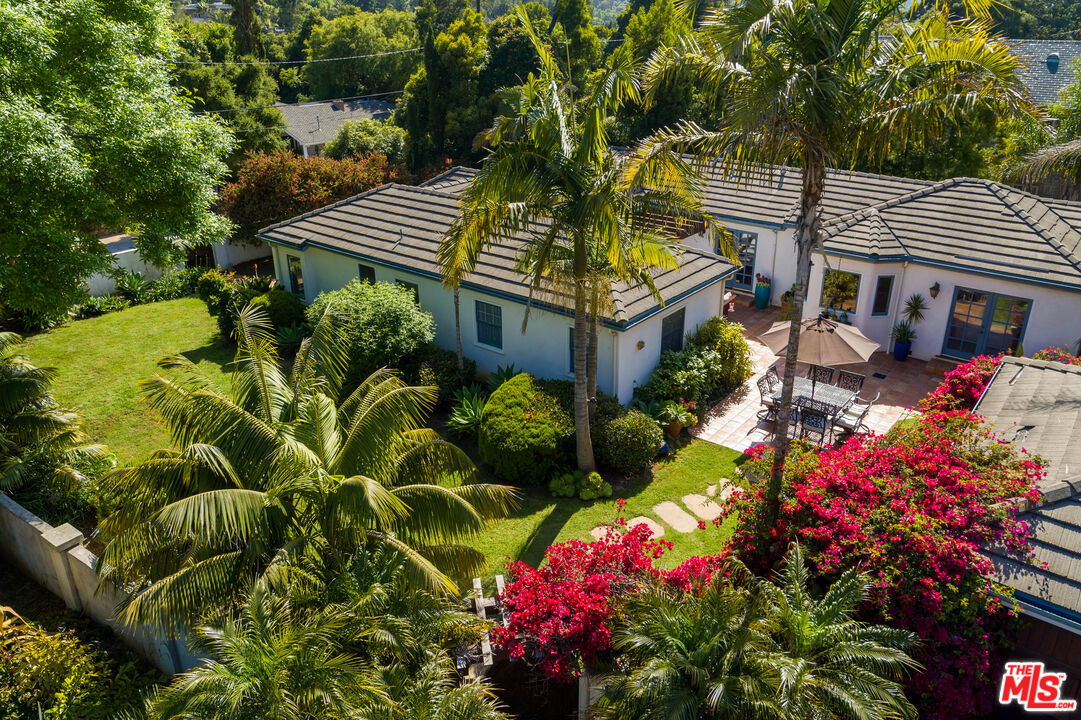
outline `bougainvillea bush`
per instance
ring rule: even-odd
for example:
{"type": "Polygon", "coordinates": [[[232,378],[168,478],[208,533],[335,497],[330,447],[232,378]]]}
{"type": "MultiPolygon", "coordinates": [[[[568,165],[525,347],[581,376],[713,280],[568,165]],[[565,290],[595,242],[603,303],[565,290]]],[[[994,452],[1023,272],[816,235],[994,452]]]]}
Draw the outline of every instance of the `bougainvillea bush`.
{"type": "MultiPolygon", "coordinates": [[[[521,659],[538,667],[549,678],[568,681],[581,673],[585,666],[595,666],[610,659],[613,613],[617,612],[617,599],[636,593],[647,582],[659,582],[684,591],[702,588],[719,566],[719,558],[694,556],[672,570],[659,570],[653,565],[672,545],[667,541],[651,539],[649,528],[640,524],[623,532],[615,528],[603,539],[592,542],[571,541],[552,545],[546,552],[545,561],[538,569],[519,561],[507,564],[511,579],[502,597],[507,614],[507,626],[494,629],[491,636],[495,643],[505,648],[512,659],[521,659]]],[[[617,518],[617,526],[626,527],[623,518],[617,518]]]]}
{"type": "Polygon", "coordinates": [[[971,361],[962,364],[944,374],[944,380],[920,403],[920,410],[927,412],[937,411],[942,412],[957,410],[970,410],[974,408],[983,391],[1001,362],[1001,356],[976,356],[971,361]]]}
{"type": "MultiPolygon", "coordinates": [[[[981,544],[994,541],[1020,554],[1028,554],[1028,527],[1013,518],[1016,497],[1035,501],[1043,468],[1037,460],[993,437],[979,417],[964,411],[924,414],[916,425],[884,436],[854,436],[840,448],[798,452],[789,457],[778,522],[770,526],[763,488],[733,495],[725,509],[739,515],[738,527],[730,542],[731,552],[760,572],[774,565],[792,540],[800,541],[819,577],[825,581],[854,566],[874,579],[867,618],[916,632],[925,642],[917,656],[926,669],[909,682],[910,698],[922,708],[921,717],[931,720],[979,716],[990,711],[994,681],[1002,666],[1000,652],[1007,647],[1017,619],[1001,604],[984,575],[992,568],[980,551],[981,544]]],[[[768,475],[773,452],[764,445],[749,450],[748,469],[768,475]]]]}
{"type": "Polygon", "coordinates": [[[1065,349],[1054,347],[1047,347],[1033,354],[1034,359],[1059,362],[1070,365],[1081,365],[1081,358],[1071,353],[1065,349]]]}

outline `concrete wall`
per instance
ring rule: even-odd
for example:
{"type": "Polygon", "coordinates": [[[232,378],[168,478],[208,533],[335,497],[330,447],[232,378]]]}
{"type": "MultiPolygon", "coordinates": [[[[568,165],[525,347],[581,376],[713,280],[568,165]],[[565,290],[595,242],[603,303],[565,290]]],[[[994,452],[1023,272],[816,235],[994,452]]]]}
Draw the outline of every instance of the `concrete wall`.
{"type": "Polygon", "coordinates": [[[195,666],[200,660],[188,652],[183,638],[162,640],[146,627],[129,625],[116,620],[114,612],[123,598],[123,591],[108,585],[99,588],[99,578],[95,570],[96,556],[81,545],[84,535],[68,523],[55,528],[33,515],[5,494],[0,493],[0,553],[29,577],[62,599],[68,608],[88,615],[99,623],[108,627],[130,647],[163,672],[173,674],[195,666]]]}
{"type": "Polygon", "coordinates": [[[237,264],[259,259],[270,257],[271,252],[265,243],[261,242],[254,244],[227,243],[212,245],[215,263],[223,269],[228,269],[237,264]]]}
{"type": "MultiPolygon", "coordinates": [[[[527,309],[524,303],[464,288],[460,292],[460,317],[463,354],[476,361],[480,372],[491,372],[501,365],[513,364],[516,368],[542,378],[573,379],[569,346],[573,319],[572,315],[531,307],[525,333],[521,330],[527,309]],[[501,350],[482,345],[477,340],[475,307],[478,300],[501,307],[503,346],[501,350]]],[[[688,333],[706,320],[720,313],[722,284],[718,284],[668,307],[623,331],[601,325],[598,352],[598,388],[625,403],[630,403],[634,387],[645,382],[658,361],[662,318],[681,308],[686,308],[685,329],[688,333]],[[637,346],[640,339],[645,344],[641,350],[637,346]]],[[[395,282],[399,280],[417,284],[421,308],[432,314],[436,325],[435,344],[452,351],[456,348],[453,293],[437,280],[398,269],[360,260],[318,248],[309,248],[299,251],[274,245],[272,249],[278,281],[288,290],[289,282],[287,256],[301,258],[304,281],[304,300],[311,303],[320,292],[339,289],[358,276],[358,262],[374,267],[376,282],[395,282]]]]}
{"type": "MultiPolygon", "coordinates": [[[[110,254],[111,260],[119,269],[130,272],[138,272],[148,281],[154,280],[160,277],[162,273],[161,269],[143,260],[134,248],[110,254]]],[[[115,291],[115,281],[110,275],[97,273],[88,278],[86,282],[90,295],[95,297],[109,295],[115,291]]]]}

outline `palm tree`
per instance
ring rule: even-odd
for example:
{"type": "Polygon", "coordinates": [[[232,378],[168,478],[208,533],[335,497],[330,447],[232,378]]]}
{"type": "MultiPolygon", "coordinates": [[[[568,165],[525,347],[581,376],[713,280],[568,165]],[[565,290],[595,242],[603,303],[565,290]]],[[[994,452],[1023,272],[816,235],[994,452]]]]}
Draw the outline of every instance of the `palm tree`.
{"type": "Polygon", "coordinates": [[[201,665],[176,677],[170,685],[150,700],[147,715],[150,720],[246,720],[253,717],[271,720],[305,720],[309,718],[339,718],[358,717],[361,710],[390,702],[384,688],[369,658],[346,651],[342,646],[344,631],[352,619],[337,605],[324,612],[311,614],[295,609],[288,599],[273,593],[259,582],[252,587],[238,616],[195,630],[193,646],[208,657],[201,665]]]}
{"type": "Polygon", "coordinates": [[[868,597],[869,579],[855,571],[845,572],[818,601],[808,592],[809,577],[800,545],[793,543],[776,581],[773,610],[776,624],[773,637],[781,652],[779,700],[788,718],[826,717],[841,720],[882,720],[918,717],[916,711],[906,699],[899,679],[919,666],[907,653],[917,645],[917,637],[907,631],[880,625],[868,625],[851,618],[868,597]]]}
{"type": "Polygon", "coordinates": [[[83,456],[100,456],[108,452],[104,446],[87,444],[80,417],[75,413],[62,410],[51,395],[51,385],[56,375],[56,369],[35,367],[20,351],[22,339],[17,333],[0,332],[0,490],[7,491],[16,489],[27,480],[34,467],[44,462],[51,468],[55,479],[68,484],[80,480],[80,474],[70,463],[83,456]]]}
{"type": "Polygon", "coordinates": [[[518,12],[540,58],[540,76],[531,74],[523,87],[516,117],[498,119],[484,137],[494,150],[460,199],[461,213],[442,242],[439,256],[446,285],[456,288],[475,266],[480,253],[492,243],[520,244],[519,268],[529,279],[533,293],[546,287],[560,264],[569,270],[569,298],[574,316],[575,421],[578,468],[592,471],[594,461],[589,429],[587,382],[587,319],[589,303],[588,277],[591,254],[603,258],[612,278],[633,284],[644,283],[658,297],[649,270],[677,268],[671,232],[655,218],[668,217],[677,227],[701,213],[698,182],[644,188],[626,182],[625,158],[609,151],[605,122],[623,103],[639,96],[629,64],[618,62],[598,83],[596,92],[584,101],[581,115],[566,93],[566,80],[543,43],[537,37],[524,11],[518,12]]]}
{"type": "Polygon", "coordinates": [[[821,204],[829,166],[852,166],[859,160],[881,161],[893,146],[920,145],[941,136],[957,116],[980,106],[991,105],[1001,112],[1038,114],[1021,81],[1021,64],[1005,41],[990,34],[986,0],[966,1],[978,20],[951,20],[947,2],[941,2],[915,21],[906,16],[907,0],[743,0],[708,13],[696,31],[683,37],[679,46],[658,49],[645,66],[645,97],[648,102],[666,81],[690,77],[717,95],[722,114],[719,128],[708,129],[686,120],[641,142],[631,169],[646,182],[677,178],[685,170],[678,164],[656,161],[676,151],[695,153],[699,171],[715,162],[711,171],[743,181],[770,176],[775,165],[793,163],[802,168],[802,186],[795,231],[796,289],[776,433],[776,450],[769,491],[774,514],[781,488],[799,340],[799,330],[810,275],[812,251],[820,245],[821,204]]]}
{"type": "Polygon", "coordinates": [[[1059,177],[1074,183],[1081,182],[1081,139],[1074,139],[1063,143],[1043,148],[1025,158],[1024,162],[1008,169],[1006,174],[1009,180],[1018,182],[1024,185],[1033,185],[1049,178],[1059,177]]]}
{"type": "Polygon", "coordinates": [[[390,665],[380,669],[380,677],[388,688],[391,702],[373,707],[365,717],[375,720],[509,720],[486,680],[460,681],[450,657],[445,654],[434,654],[416,671],[407,671],[402,665],[390,665]]]}
{"type": "Polygon", "coordinates": [[[172,632],[239,597],[253,581],[262,580],[277,588],[288,580],[320,584],[340,570],[340,560],[357,547],[379,541],[399,550],[413,582],[448,591],[456,590],[451,577],[464,577],[485,567],[484,555],[463,543],[513,507],[515,493],[508,488],[473,482],[475,468],[465,455],[422,424],[436,401],[437,387],[409,387],[388,369],[375,372],[346,397],[338,399],[345,362],[344,344],[330,307],[298,352],[290,374],[282,373],[270,324],[261,309],[249,307],[241,312],[238,325],[238,351],[230,389],[219,388],[185,357],[173,356],[159,363],[167,372],[143,383],[141,391],[168,428],[178,449],[159,450],[144,462],[111,474],[112,488],[128,500],[101,525],[109,541],[99,561],[103,578],[134,588],[123,609],[123,617],[172,632]]]}
{"type": "Polygon", "coordinates": [[[867,598],[868,579],[852,571],[841,576],[818,601],[808,590],[809,577],[798,545],[793,545],[774,583],[753,577],[738,561],[729,561],[726,577],[719,572],[701,592],[681,593],[652,585],[625,606],[626,625],[615,632],[612,645],[623,653],[619,663],[627,669],[608,683],[599,707],[602,717],[643,720],[717,718],[804,720],[808,718],[829,718],[833,720],[897,720],[916,716],[897,679],[918,666],[905,652],[917,643],[913,634],[884,626],[868,625],[851,619],[854,612],[867,598]]]}

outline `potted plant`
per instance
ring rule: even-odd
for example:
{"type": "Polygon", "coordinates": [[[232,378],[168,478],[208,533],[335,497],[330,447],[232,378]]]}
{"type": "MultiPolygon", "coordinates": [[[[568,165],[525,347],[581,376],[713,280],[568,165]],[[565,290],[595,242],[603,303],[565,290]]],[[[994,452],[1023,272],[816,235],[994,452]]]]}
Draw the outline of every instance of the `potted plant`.
{"type": "Polygon", "coordinates": [[[754,292],[755,306],[759,309],[764,309],[769,305],[771,285],[770,278],[763,274],[755,273],[756,282],[754,292]]]}
{"type": "Polygon", "coordinates": [[[675,439],[679,436],[683,428],[695,425],[697,421],[697,417],[694,412],[696,403],[686,403],[682,402],[674,402],[670,401],[664,404],[657,416],[657,420],[664,425],[669,436],[675,439]]]}
{"type": "Polygon", "coordinates": [[[790,289],[781,294],[780,298],[781,304],[781,311],[779,317],[780,320],[791,320],[792,302],[795,295],[796,287],[794,283],[790,289]]]}
{"type": "Polygon", "coordinates": [[[891,337],[894,343],[894,356],[897,361],[905,361],[911,350],[912,342],[916,337],[916,333],[910,324],[906,320],[896,324],[892,330],[891,337]]]}

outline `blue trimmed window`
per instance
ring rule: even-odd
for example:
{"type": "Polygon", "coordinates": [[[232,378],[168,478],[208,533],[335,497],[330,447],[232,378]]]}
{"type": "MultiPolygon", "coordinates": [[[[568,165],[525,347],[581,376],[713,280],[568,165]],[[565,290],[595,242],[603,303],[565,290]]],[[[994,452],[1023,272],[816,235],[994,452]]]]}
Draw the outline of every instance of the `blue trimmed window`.
{"type": "Polygon", "coordinates": [[[502,324],[501,307],[478,300],[475,304],[477,342],[487,346],[499,349],[503,349],[502,334],[502,324]]]}
{"type": "Polygon", "coordinates": [[[661,332],[661,344],[660,349],[662,353],[667,350],[678,351],[682,350],[683,346],[685,313],[685,309],[682,308],[662,319],[661,332]]]}
{"type": "Polygon", "coordinates": [[[871,313],[872,316],[888,316],[893,289],[894,275],[884,275],[877,278],[871,313]]]}
{"type": "Polygon", "coordinates": [[[287,261],[290,286],[290,291],[294,294],[304,298],[304,284],[301,258],[297,256],[287,255],[287,261]]]}
{"type": "MultiPolygon", "coordinates": [[[[756,233],[741,231],[733,231],[733,238],[741,264],[729,281],[729,285],[736,288],[747,290],[752,290],[754,283],[754,269],[757,235],[756,233]]],[[[719,251],[719,246],[715,249],[719,251]]]]}
{"type": "Polygon", "coordinates": [[[365,281],[371,283],[375,283],[375,271],[373,266],[358,263],[358,277],[361,281],[365,281]]]}

